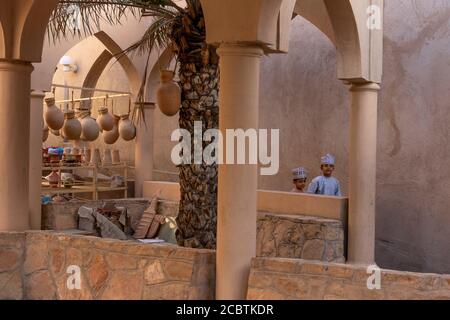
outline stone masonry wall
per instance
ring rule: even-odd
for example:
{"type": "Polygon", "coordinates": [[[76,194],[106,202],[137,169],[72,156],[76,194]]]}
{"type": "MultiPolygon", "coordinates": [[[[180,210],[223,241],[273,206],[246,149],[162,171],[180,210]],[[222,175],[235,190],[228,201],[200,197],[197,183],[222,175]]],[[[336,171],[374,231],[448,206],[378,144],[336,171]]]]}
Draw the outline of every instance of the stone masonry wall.
{"type": "Polygon", "coordinates": [[[24,233],[0,233],[0,299],[38,299],[53,300],[80,299],[84,300],[99,299],[105,300],[112,299],[132,299],[137,300],[176,299],[203,300],[214,299],[215,285],[215,251],[182,248],[170,245],[150,244],[141,244],[130,241],[110,240],[92,237],[69,236],[48,232],[28,232],[24,233]],[[78,266],[81,270],[81,290],[69,290],[67,283],[69,275],[66,270],[70,266],[78,266]]]}
{"type": "Polygon", "coordinates": [[[281,300],[294,299],[305,300],[316,299],[320,300],[325,299],[378,300],[384,299],[393,300],[416,299],[440,299],[450,300],[450,275],[425,274],[396,271],[381,269],[381,290],[368,290],[367,285],[367,280],[369,276],[365,267],[299,260],[264,258],[255,258],[252,262],[252,266],[249,280],[248,299],[257,300],[281,300]]]}
{"type": "Polygon", "coordinates": [[[341,221],[325,219],[314,217],[283,215],[263,213],[259,213],[257,225],[258,230],[257,235],[257,256],[262,257],[272,257],[293,258],[311,260],[319,260],[329,262],[345,263],[344,250],[344,227],[341,221]]]}
{"type": "Polygon", "coordinates": [[[0,300],[19,300],[23,298],[23,291],[22,270],[25,248],[25,233],[4,233],[0,235],[0,300]]]}
{"type": "MultiPolygon", "coordinates": [[[[342,221],[321,218],[317,217],[284,215],[260,212],[258,216],[257,229],[257,256],[267,257],[297,258],[302,259],[341,263],[345,263],[344,250],[345,246],[344,227],[342,221]]],[[[43,229],[52,230],[78,229],[78,217],[77,213],[80,206],[98,207],[102,206],[103,201],[85,201],[83,202],[75,202],[57,203],[43,206],[43,229]]],[[[149,200],[113,200],[119,206],[125,206],[133,219],[139,219],[149,204],[149,200]]],[[[176,217],[178,214],[179,202],[163,200],[158,202],[157,212],[168,217],[176,217]]]]}

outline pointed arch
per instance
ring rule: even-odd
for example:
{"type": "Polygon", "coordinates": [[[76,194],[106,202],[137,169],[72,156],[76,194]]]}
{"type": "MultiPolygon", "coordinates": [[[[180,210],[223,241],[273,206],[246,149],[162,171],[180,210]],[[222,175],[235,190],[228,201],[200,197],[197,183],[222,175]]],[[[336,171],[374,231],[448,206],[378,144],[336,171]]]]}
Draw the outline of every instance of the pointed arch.
{"type": "MultiPolygon", "coordinates": [[[[129,80],[132,91],[134,95],[138,94],[140,88],[141,80],[138,71],[133,63],[127,55],[121,55],[117,60],[120,64],[124,70],[129,80]]],[[[124,51],[105,31],[101,31],[93,35],[105,46],[105,47],[114,57],[124,51]]]]}
{"type": "Polygon", "coordinates": [[[367,28],[368,10],[371,6],[378,6],[383,12],[384,0],[297,0],[294,8],[293,13],[301,16],[310,22],[325,34],[336,47],[337,53],[338,79],[354,82],[370,82],[381,83],[382,72],[383,31],[367,28]]]}

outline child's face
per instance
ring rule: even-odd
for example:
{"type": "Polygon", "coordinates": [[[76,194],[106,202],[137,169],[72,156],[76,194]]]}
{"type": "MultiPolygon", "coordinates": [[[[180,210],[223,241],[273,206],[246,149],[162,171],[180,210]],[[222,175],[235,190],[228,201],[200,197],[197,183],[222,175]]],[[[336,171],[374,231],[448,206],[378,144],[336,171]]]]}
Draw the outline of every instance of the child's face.
{"type": "Polygon", "coordinates": [[[323,164],[322,166],[321,164],[321,169],[323,173],[323,174],[325,177],[329,177],[331,176],[333,172],[335,167],[334,166],[334,165],[327,164],[323,164]]]}
{"type": "Polygon", "coordinates": [[[294,180],[294,182],[295,187],[299,190],[303,190],[305,188],[307,179],[298,179],[294,180]]]}

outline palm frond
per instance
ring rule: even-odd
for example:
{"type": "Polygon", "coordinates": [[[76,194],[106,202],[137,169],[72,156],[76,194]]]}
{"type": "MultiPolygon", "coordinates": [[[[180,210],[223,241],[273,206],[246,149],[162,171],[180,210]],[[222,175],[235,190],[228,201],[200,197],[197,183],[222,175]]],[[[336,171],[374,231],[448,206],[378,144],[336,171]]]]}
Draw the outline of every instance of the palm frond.
{"type": "Polygon", "coordinates": [[[162,51],[170,45],[171,41],[170,37],[172,29],[173,23],[176,21],[177,17],[161,16],[155,18],[151,24],[140,39],[134,43],[128,48],[124,50],[123,54],[128,54],[133,52],[137,52],[141,54],[152,52],[155,49],[162,51]]]}
{"type": "Polygon", "coordinates": [[[69,36],[78,37],[89,36],[100,30],[102,22],[112,25],[118,25],[130,14],[135,17],[143,15],[146,12],[154,12],[161,15],[162,14],[172,15],[176,12],[181,12],[184,10],[171,0],[61,0],[52,14],[48,25],[47,32],[49,41],[57,42],[69,36]]]}

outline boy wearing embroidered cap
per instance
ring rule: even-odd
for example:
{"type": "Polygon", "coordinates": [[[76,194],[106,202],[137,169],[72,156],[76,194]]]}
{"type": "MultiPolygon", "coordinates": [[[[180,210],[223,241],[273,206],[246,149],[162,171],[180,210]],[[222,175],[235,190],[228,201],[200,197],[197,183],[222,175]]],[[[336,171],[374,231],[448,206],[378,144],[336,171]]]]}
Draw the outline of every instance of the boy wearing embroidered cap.
{"type": "Polygon", "coordinates": [[[307,176],[307,171],[302,167],[300,167],[292,170],[294,187],[291,191],[292,192],[299,193],[303,193],[306,186],[307,176]]]}
{"type": "Polygon", "coordinates": [[[332,155],[328,154],[321,158],[321,168],[323,175],[313,179],[308,188],[308,193],[324,195],[333,196],[342,196],[340,188],[340,184],[338,180],[331,176],[335,168],[335,159],[332,155]]]}

